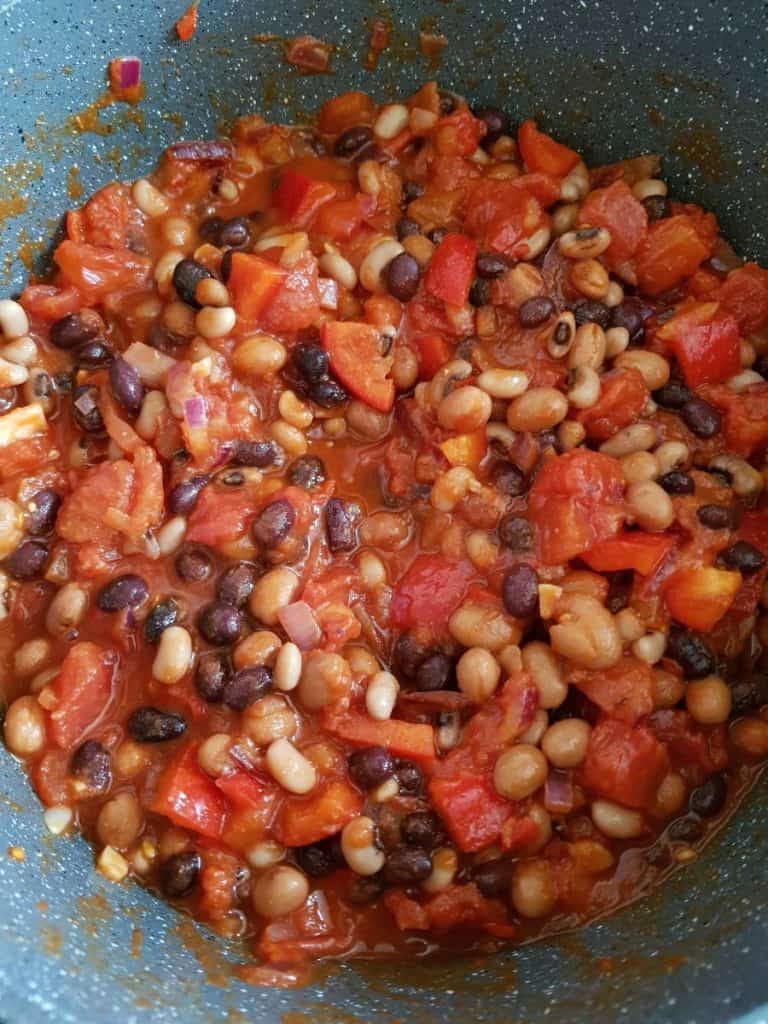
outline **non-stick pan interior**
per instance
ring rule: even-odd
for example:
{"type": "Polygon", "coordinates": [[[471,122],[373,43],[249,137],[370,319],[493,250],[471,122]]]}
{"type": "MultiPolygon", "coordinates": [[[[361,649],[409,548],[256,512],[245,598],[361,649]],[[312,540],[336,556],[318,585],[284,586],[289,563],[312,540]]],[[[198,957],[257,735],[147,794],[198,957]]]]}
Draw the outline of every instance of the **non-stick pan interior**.
{"type": "MultiPolygon", "coordinates": [[[[302,119],[327,97],[351,87],[387,97],[436,75],[442,87],[504,107],[514,119],[531,113],[595,163],[643,152],[661,152],[673,193],[714,208],[726,234],[743,254],[768,261],[768,149],[762,112],[768,100],[768,55],[761,41],[761,6],[746,2],[699,6],[690,0],[675,4],[507,2],[335,3],[300,4],[201,0],[199,33],[182,47],[171,30],[187,1],[126,0],[114,6],[61,0],[0,0],[0,284],[5,295],[19,288],[31,265],[39,267],[65,208],[113,177],[131,178],[152,166],[163,147],[178,138],[210,135],[236,115],[257,111],[279,120],[302,119]],[[138,107],[99,106],[108,59],[130,53],[143,58],[146,97],[138,107]],[[282,62],[282,37],[313,32],[335,45],[331,75],[303,77],[282,62]],[[374,73],[363,69],[368,23],[376,15],[393,23],[392,44],[374,73]],[[444,32],[449,42],[437,66],[419,53],[418,31],[444,32]]],[[[135,886],[113,886],[93,873],[90,850],[81,841],[45,837],[39,805],[15,763],[0,753],[0,1019],[12,1024],[124,1021],[160,1022],[261,1021],[267,1024],[426,1024],[437,1020],[482,1022],[573,1021],[726,1022],[762,1004],[768,990],[764,965],[768,923],[768,842],[765,791],[759,787],[720,838],[660,891],[585,932],[468,963],[336,966],[321,972],[317,983],[299,992],[259,989],[240,984],[230,969],[243,953],[214,939],[135,886]]]]}

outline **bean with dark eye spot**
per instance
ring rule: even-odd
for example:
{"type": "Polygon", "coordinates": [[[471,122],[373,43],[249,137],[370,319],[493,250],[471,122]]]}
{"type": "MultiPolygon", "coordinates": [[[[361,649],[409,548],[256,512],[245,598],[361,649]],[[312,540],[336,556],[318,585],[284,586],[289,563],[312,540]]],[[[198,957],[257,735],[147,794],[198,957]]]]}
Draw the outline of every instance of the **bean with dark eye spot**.
{"type": "Polygon", "coordinates": [[[502,587],[502,601],[507,612],[515,618],[528,618],[539,613],[538,574],[533,567],[525,563],[521,563],[512,567],[503,578],[502,587]]]}
{"type": "Polygon", "coordinates": [[[382,873],[386,883],[395,886],[406,886],[415,884],[427,878],[431,872],[431,858],[425,851],[416,847],[401,846],[393,850],[388,854],[382,873]]]}
{"type": "Polygon", "coordinates": [[[242,615],[238,609],[222,602],[215,602],[203,608],[198,619],[198,628],[205,639],[211,644],[224,646],[233,644],[239,639],[243,625],[242,615]]]}
{"type": "Polygon", "coordinates": [[[255,542],[268,549],[276,547],[288,536],[295,522],[296,515],[293,505],[286,498],[281,498],[267,505],[258,515],[253,522],[251,528],[251,534],[255,542]]]}
{"type": "Polygon", "coordinates": [[[236,443],[231,460],[233,464],[241,466],[261,468],[267,468],[282,462],[282,451],[275,442],[266,440],[250,441],[241,440],[236,443]]]}
{"type": "Polygon", "coordinates": [[[231,673],[230,666],[228,660],[223,654],[216,652],[210,652],[203,655],[198,662],[195,674],[195,684],[197,691],[204,700],[211,703],[218,703],[222,701],[225,687],[231,673]]]}
{"type": "Polygon", "coordinates": [[[522,552],[530,550],[533,545],[533,529],[529,521],[519,516],[510,513],[501,518],[498,527],[498,534],[500,543],[513,552],[522,552]]]}
{"type": "Polygon", "coordinates": [[[96,602],[98,608],[105,613],[113,613],[129,608],[137,608],[149,598],[149,590],[146,581],[140,576],[136,574],[124,574],[116,577],[100,589],[97,595],[96,602]]]}
{"type": "Polygon", "coordinates": [[[241,711],[267,694],[272,686],[272,674],[266,666],[257,665],[241,669],[233,674],[225,683],[222,694],[223,703],[234,710],[241,711]]]}
{"type": "Polygon", "coordinates": [[[395,773],[399,786],[401,792],[407,794],[416,794],[420,792],[423,786],[424,780],[423,774],[419,766],[410,760],[402,759],[395,760],[395,773]]]}
{"type": "Polygon", "coordinates": [[[226,570],[219,579],[217,586],[217,597],[226,604],[232,605],[239,608],[245,605],[253,590],[259,575],[256,565],[246,562],[240,562],[226,570]]]}
{"type": "Polygon", "coordinates": [[[436,652],[423,660],[416,670],[414,682],[417,690],[426,692],[448,688],[451,681],[453,669],[453,664],[450,658],[442,652],[436,652]]]}
{"type": "Polygon", "coordinates": [[[669,657],[680,665],[686,678],[691,679],[702,678],[713,673],[715,669],[715,660],[703,640],[695,634],[678,626],[673,626],[669,633],[666,652],[669,657]]]}
{"type": "Polygon", "coordinates": [[[105,432],[104,423],[98,406],[99,394],[99,389],[92,385],[84,384],[76,387],[72,393],[72,410],[74,419],[80,428],[87,433],[100,434],[105,432]]]}
{"type": "Polygon", "coordinates": [[[157,602],[150,610],[144,622],[143,629],[145,640],[149,643],[153,644],[157,642],[164,630],[177,623],[179,616],[179,607],[173,599],[169,598],[157,602]]]}
{"type": "Polygon", "coordinates": [[[329,365],[328,353],[320,346],[312,343],[301,343],[292,352],[292,363],[302,379],[310,383],[318,381],[327,376],[329,365]]]}
{"type": "Polygon", "coordinates": [[[726,506],[722,506],[714,504],[701,505],[697,510],[697,517],[700,523],[709,529],[716,530],[732,528],[735,526],[733,510],[726,506]]]}
{"type": "Polygon", "coordinates": [[[355,546],[356,539],[354,526],[346,505],[341,499],[331,498],[328,502],[325,509],[325,523],[328,546],[333,553],[352,550],[355,546]]]}
{"type": "Polygon", "coordinates": [[[441,841],[443,834],[441,823],[435,814],[431,812],[412,812],[402,819],[400,829],[403,840],[408,846],[417,846],[427,849],[432,849],[441,841]]]}
{"type": "Polygon", "coordinates": [[[597,300],[587,299],[577,301],[573,307],[573,312],[575,320],[577,326],[590,322],[596,323],[604,329],[609,326],[611,310],[601,302],[597,300]]]}
{"type": "Polygon", "coordinates": [[[175,515],[188,515],[194,508],[201,492],[210,480],[206,474],[197,474],[176,484],[170,491],[167,499],[169,511],[175,515]]]}
{"type": "Polygon", "coordinates": [[[508,132],[509,128],[509,118],[505,113],[496,107],[487,106],[474,109],[473,113],[476,118],[484,122],[486,129],[486,133],[480,143],[486,147],[497,141],[500,136],[508,132]]]}
{"type": "Polygon", "coordinates": [[[345,388],[337,381],[330,377],[324,377],[311,383],[309,389],[309,395],[313,402],[325,409],[330,409],[347,401],[349,396],[345,388]]]}
{"type": "Polygon", "coordinates": [[[412,201],[423,196],[425,191],[425,185],[412,180],[407,180],[403,182],[402,193],[402,202],[406,205],[412,201]]]}
{"type": "Polygon", "coordinates": [[[213,561],[208,552],[203,548],[192,545],[185,545],[176,555],[174,561],[174,567],[179,578],[186,582],[193,583],[205,582],[213,573],[213,561]]]}
{"type": "Polygon", "coordinates": [[[288,469],[288,479],[293,485],[310,490],[322,484],[326,479],[325,467],[322,461],[314,456],[301,456],[292,462],[288,469]]]}
{"type": "Polygon", "coordinates": [[[666,385],[652,392],[652,398],[656,404],[665,409],[680,409],[693,398],[693,394],[683,382],[676,380],[670,380],[666,385]]]}
{"type": "Polygon", "coordinates": [[[387,266],[385,272],[386,287],[390,294],[400,302],[407,303],[417,293],[420,277],[420,271],[419,266],[413,256],[406,252],[403,252],[393,258],[387,266]]]}
{"type": "Polygon", "coordinates": [[[493,898],[505,894],[508,890],[511,877],[512,865],[506,861],[496,860],[478,864],[472,868],[472,880],[484,897],[493,898]]]}
{"type": "Polygon", "coordinates": [[[716,560],[716,565],[725,569],[738,571],[745,577],[751,576],[760,571],[766,564],[766,558],[758,548],[746,541],[740,540],[719,553],[716,560]]]}
{"type": "Polygon", "coordinates": [[[18,393],[16,388],[10,387],[0,388],[0,414],[4,414],[14,408],[18,400],[18,393]]]}
{"type": "Polygon", "coordinates": [[[384,747],[374,746],[355,751],[349,755],[348,764],[350,775],[355,783],[363,789],[372,789],[392,778],[395,772],[395,764],[391,755],[384,747]]]}
{"type": "Polygon", "coordinates": [[[175,739],[184,734],[188,725],[184,718],[178,714],[161,710],[152,706],[145,706],[137,709],[130,715],[127,724],[127,729],[131,737],[138,742],[147,743],[159,743],[175,739]]]}
{"type": "Polygon", "coordinates": [[[373,132],[371,127],[363,125],[359,125],[350,128],[341,133],[336,140],[334,144],[333,151],[336,156],[344,158],[351,157],[356,153],[365,145],[373,140],[373,132]]]}
{"type": "Polygon", "coordinates": [[[200,304],[196,298],[196,290],[199,283],[203,280],[215,277],[206,267],[192,259],[187,258],[180,261],[175,267],[172,279],[173,285],[182,301],[196,308],[200,308],[200,304]]]}
{"type": "Polygon", "coordinates": [[[43,488],[35,493],[28,504],[24,521],[24,528],[27,533],[33,536],[43,536],[49,534],[53,531],[62,499],[58,493],[51,488],[43,488]]]}
{"type": "Polygon", "coordinates": [[[100,328],[99,318],[94,314],[88,317],[82,313],[71,313],[57,321],[52,326],[50,332],[50,339],[53,345],[61,349],[72,349],[92,340],[98,336],[100,328]]]}
{"type": "Polygon", "coordinates": [[[698,437],[706,439],[714,436],[720,431],[722,424],[722,416],[718,409],[702,399],[694,397],[683,405],[681,409],[681,417],[692,433],[698,437]]]}
{"type": "Polygon", "coordinates": [[[78,348],[74,356],[74,362],[75,366],[81,369],[94,370],[101,368],[109,364],[114,357],[114,353],[108,345],[100,340],[94,340],[78,348]]]}
{"type": "Polygon", "coordinates": [[[108,374],[112,394],[118,404],[127,412],[132,415],[137,415],[140,410],[144,394],[144,387],[137,370],[125,360],[117,356],[109,365],[108,374]]]}
{"type": "Polygon", "coordinates": [[[682,495],[689,495],[695,493],[695,483],[690,474],[681,470],[672,470],[659,478],[657,482],[668,494],[677,496],[682,495]]]}
{"type": "Polygon", "coordinates": [[[197,882],[202,866],[200,854],[195,851],[182,851],[171,856],[161,864],[159,878],[162,891],[168,898],[181,898],[189,894],[197,882]]]}
{"type": "Polygon", "coordinates": [[[523,473],[517,466],[510,462],[496,462],[491,469],[491,480],[493,484],[500,493],[509,497],[516,497],[525,493],[526,489],[525,477],[523,473]]]}
{"type": "Polygon", "coordinates": [[[518,312],[520,326],[527,329],[537,327],[546,322],[555,313],[555,305],[552,299],[547,296],[538,296],[529,299],[522,303],[518,312]]]}
{"type": "Polygon", "coordinates": [[[111,757],[109,752],[103,744],[93,738],[84,742],[74,751],[70,763],[70,773],[80,784],[86,788],[89,796],[99,795],[108,792],[112,782],[111,757]]]}
{"type": "Polygon", "coordinates": [[[417,235],[421,233],[421,227],[417,222],[407,217],[401,217],[396,224],[396,233],[398,240],[417,235]]]}
{"type": "Polygon", "coordinates": [[[695,788],[689,796],[689,807],[690,811],[702,818],[708,818],[716,816],[724,807],[727,796],[727,784],[725,778],[722,774],[715,774],[708,777],[702,785],[695,788]]]}

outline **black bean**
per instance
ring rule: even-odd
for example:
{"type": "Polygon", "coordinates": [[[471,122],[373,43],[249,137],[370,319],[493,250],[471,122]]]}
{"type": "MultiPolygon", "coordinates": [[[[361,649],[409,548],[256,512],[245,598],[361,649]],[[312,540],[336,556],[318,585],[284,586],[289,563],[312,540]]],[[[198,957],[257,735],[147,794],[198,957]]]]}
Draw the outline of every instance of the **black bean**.
{"type": "Polygon", "coordinates": [[[427,232],[427,238],[437,246],[442,242],[448,232],[447,230],[441,227],[437,227],[427,232]]]}
{"type": "Polygon", "coordinates": [[[493,484],[500,493],[509,497],[516,497],[525,493],[526,489],[525,475],[517,466],[510,462],[495,462],[491,470],[491,480],[493,484]]]}
{"type": "Polygon", "coordinates": [[[715,774],[708,777],[703,784],[692,791],[689,797],[689,807],[690,811],[702,818],[708,818],[716,816],[724,807],[727,796],[727,784],[725,778],[722,774],[715,774]]]}
{"type": "Polygon", "coordinates": [[[272,686],[272,674],[266,666],[256,665],[241,669],[233,674],[226,682],[223,689],[222,697],[223,703],[234,710],[241,711],[267,694],[272,686]]]}
{"type": "Polygon", "coordinates": [[[502,599],[506,611],[515,618],[528,618],[538,614],[539,607],[538,584],[538,574],[532,566],[521,563],[512,567],[503,578],[502,587],[502,599]]]}
{"type": "Polygon", "coordinates": [[[120,406],[132,415],[136,415],[140,410],[144,394],[144,387],[137,370],[122,358],[117,357],[110,363],[108,372],[110,385],[113,396],[120,406]]]}
{"type": "Polygon", "coordinates": [[[311,383],[326,377],[328,373],[329,361],[328,353],[320,346],[312,343],[304,343],[296,346],[292,354],[292,361],[296,370],[306,382],[311,383]]]}
{"type": "Polygon", "coordinates": [[[222,602],[215,602],[203,607],[198,619],[198,628],[205,639],[213,645],[227,645],[235,643],[239,638],[243,627],[242,616],[239,610],[222,602]]]}
{"type": "Polygon", "coordinates": [[[713,504],[701,505],[697,510],[697,518],[701,524],[710,529],[716,530],[732,528],[734,519],[733,512],[729,507],[713,504]]]}
{"type": "Polygon", "coordinates": [[[458,103],[457,98],[449,92],[444,90],[440,90],[439,95],[440,113],[444,116],[449,115],[455,111],[458,103]]]}
{"type": "Polygon", "coordinates": [[[256,565],[246,562],[240,562],[226,570],[219,579],[216,590],[217,596],[223,602],[239,608],[245,605],[253,590],[259,575],[256,565]]]}
{"type": "Polygon", "coordinates": [[[293,485],[310,490],[322,484],[325,480],[326,476],[324,464],[317,456],[301,456],[292,462],[288,469],[288,479],[293,485]]]}
{"type": "Polygon", "coordinates": [[[628,606],[633,583],[633,574],[632,570],[612,572],[609,577],[609,588],[606,597],[605,606],[612,614],[616,614],[628,606]]]}
{"type": "Polygon", "coordinates": [[[732,708],[734,714],[748,714],[757,710],[768,703],[768,675],[753,673],[753,674],[739,679],[731,686],[732,708]]]}
{"type": "Polygon", "coordinates": [[[482,278],[490,280],[500,277],[505,273],[509,266],[507,259],[503,256],[499,254],[491,252],[482,252],[477,255],[475,267],[477,275],[482,278]]]}
{"type": "Polygon", "coordinates": [[[664,409],[680,409],[693,398],[692,392],[687,387],[684,383],[678,380],[670,380],[666,385],[652,392],[652,397],[655,403],[664,409]]]}
{"type": "Polygon", "coordinates": [[[174,270],[172,279],[174,287],[182,301],[196,308],[200,308],[200,304],[196,298],[196,290],[199,283],[203,280],[215,277],[205,266],[192,259],[185,258],[178,263],[174,270]]]}
{"type": "Polygon", "coordinates": [[[689,495],[695,493],[695,484],[693,479],[688,473],[681,470],[672,470],[659,478],[657,482],[668,494],[675,495],[689,495]]]}
{"type": "Polygon", "coordinates": [[[671,214],[671,207],[669,199],[665,196],[650,196],[642,200],[642,204],[645,208],[649,223],[668,218],[671,214]]]}
{"type": "Polygon", "coordinates": [[[309,389],[309,396],[316,404],[326,409],[330,409],[347,401],[349,396],[345,388],[337,381],[330,377],[324,377],[311,383],[309,389]]]}
{"type": "Polygon", "coordinates": [[[419,198],[424,195],[425,190],[425,186],[418,182],[411,180],[404,180],[402,188],[402,202],[406,205],[412,201],[419,198]]]}
{"type": "Polygon", "coordinates": [[[753,364],[752,369],[765,379],[768,379],[768,353],[765,353],[757,358],[756,362],[753,364]]]}
{"type": "Polygon", "coordinates": [[[219,233],[224,222],[223,219],[217,216],[213,216],[203,221],[199,227],[199,233],[202,240],[209,242],[215,245],[219,245],[219,233]]]}
{"type": "Polygon", "coordinates": [[[673,841],[678,841],[688,843],[698,840],[703,835],[704,829],[703,825],[697,818],[686,816],[677,819],[670,824],[667,831],[668,838],[673,841]]]}
{"type": "Polygon", "coordinates": [[[158,322],[154,322],[150,328],[147,337],[147,344],[152,347],[166,354],[172,354],[181,346],[186,344],[189,340],[171,331],[164,325],[158,322]]]}
{"type": "Polygon", "coordinates": [[[745,577],[753,575],[761,570],[766,564],[766,558],[758,548],[746,541],[740,540],[719,553],[716,560],[716,565],[723,568],[740,572],[745,577]]]}
{"type": "Polygon", "coordinates": [[[175,570],[180,579],[186,582],[193,583],[205,582],[212,574],[214,569],[212,557],[205,548],[189,544],[191,545],[184,545],[176,555],[174,561],[175,570]]]}
{"type": "Polygon", "coordinates": [[[721,430],[722,418],[721,413],[713,406],[702,399],[695,397],[685,403],[681,410],[681,417],[690,430],[698,437],[707,439],[716,435],[721,430]]]}
{"type": "Polygon", "coordinates": [[[198,879],[202,865],[200,854],[194,851],[182,851],[171,856],[161,864],[159,877],[162,890],[165,895],[170,898],[181,898],[189,894],[194,887],[198,879]]]}
{"type": "Polygon", "coordinates": [[[101,611],[109,613],[120,611],[129,608],[136,608],[148,599],[149,591],[147,583],[141,576],[134,574],[126,574],[116,577],[98,591],[96,602],[97,606],[101,611]]]}
{"type": "Polygon", "coordinates": [[[395,761],[395,777],[397,778],[399,786],[401,792],[407,794],[416,794],[421,791],[423,784],[423,775],[421,770],[418,765],[409,760],[403,759],[399,759],[395,761]]]}
{"type": "Polygon", "coordinates": [[[400,829],[403,840],[407,845],[421,847],[425,849],[431,849],[437,845],[442,838],[443,830],[440,821],[433,812],[412,812],[402,819],[400,829]]]}
{"type": "Polygon", "coordinates": [[[164,630],[175,624],[179,618],[179,607],[172,598],[167,598],[156,603],[150,610],[144,622],[143,630],[146,641],[153,644],[157,642],[164,630]]]}
{"type": "Polygon", "coordinates": [[[711,653],[701,638],[695,634],[679,627],[673,626],[669,634],[666,651],[667,655],[679,664],[688,679],[702,678],[713,673],[715,669],[715,661],[711,653]]]}
{"type": "Polygon", "coordinates": [[[83,384],[76,387],[72,393],[72,410],[74,419],[80,428],[87,433],[99,434],[105,431],[104,423],[98,406],[99,394],[99,389],[93,385],[83,384]]]}
{"type": "Polygon", "coordinates": [[[109,751],[98,740],[90,739],[84,742],[74,751],[70,763],[70,774],[87,788],[88,795],[92,796],[102,794],[108,791],[112,782],[111,759],[109,751]]]}
{"type": "Polygon", "coordinates": [[[238,249],[246,246],[249,241],[249,229],[247,220],[243,217],[235,217],[222,223],[218,232],[218,239],[217,243],[219,247],[224,248],[238,249]]]}
{"type": "Polygon", "coordinates": [[[382,873],[385,883],[394,886],[406,886],[415,884],[424,880],[430,875],[432,868],[430,856],[423,850],[416,847],[401,846],[397,848],[388,854],[382,873]]]}
{"type": "Polygon", "coordinates": [[[393,661],[399,673],[410,679],[414,677],[419,666],[430,653],[430,649],[419,641],[411,633],[403,633],[396,640],[393,651],[393,661]]]}
{"type": "Polygon", "coordinates": [[[98,339],[87,343],[76,350],[73,359],[75,366],[80,369],[95,370],[108,365],[114,357],[112,349],[104,342],[98,339]]]}
{"type": "Polygon", "coordinates": [[[420,234],[421,228],[417,222],[407,217],[401,217],[396,224],[396,235],[399,240],[403,240],[404,238],[420,234]]]}
{"type": "Polygon", "coordinates": [[[390,294],[400,302],[407,303],[417,293],[420,277],[420,268],[413,256],[406,252],[402,252],[391,260],[385,270],[386,287],[390,294]]]}
{"type": "Polygon", "coordinates": [[[433,691],[447,688],[452,676],[453,664],[450,658],[442,652],[437,652],[427,656],[417,668],[414,679],[416,689],[420,691],[433,691]]]}
{"type": "Polygon", "coordinates": [[[176,484],[170,491],[167,499],[169,511],[175,515],[188,515],[194,508],[201,492],[210,480],[206,474],[197,474],[176,484]]]}
{"type": "Polygon", "coordinates": [[[472,306],[479,307],[489,304],[490,300],[490,284],[487,280],[477,277],[472,284],[468,296],[468,300],[472,306]]]}
{"type": "Polygon", "coordinates": [[[482,863],[472,867],[472,880],[483,896],[490,898],[501,896],[507,892],[511,878],[512,866],[508,861],[496,860],[482,863]]]}
{"type": "Polygon", "coordinates": [[[641,341],[645,334],[643,307],[638,301],[630,297],[610,310],[609,327],[622,327],[628,330],[630,342],[637,344],[641,341]]]}
{"type": "Polygon", "coordinates": [[[251,525],[251,533],[255,542],[268,549],[278,546],[289,534],[295,522],[296,515],[294,507],[288,499],[282,498],[272,502],[262,509],[251,525]]]}
{"type": "Polygon", "coordinates": [[[480,143],[484,146],[488,146],[497,140],[502,135],[507,133],[509,129],[509,118],[505,113],[497,108],[490,106],[486,106],[477,108],[473,111],[474,116],[485,123],[486,127],[486,133],[480,143]]]}
{"type": "Polygon", "coordinates": [[[232,268],[233,250],[228,249],[223,254],[220,265],[220,274],[222,279],[226,284],[230,277],[232,268]]]}
{"type": "Polygon", "coordinates": [[[575,321],[577,326],[590,322],[596,323],[601,327],[606,329],[610,323],[611,310],[601,302],[597,300],[585,299],[575,303],[573,310],[575,321]]]}
{"type": "Polygon", "coordinates": [[[217,703],[222,700],[225,686],[230,674],[229,662],[224,655],[216,652],[210,652],[203,655],[198,662],[195,675],[195,683],[197,691],[203,699],[211,703],[217,703]]]}
{"type": "Polygon", "coordinates": [[[350,551],[356,546],[356,538],[354,526],[344,501],[337,498],[330,498],[325,509],[325,524],[328,546],[331,552],[350,551]]]}
{"type": "Polygon", "coordinates": [[[498,534],[500,543],[513,552],[522,552],[530,550],[533,545],[533,529],[529,521],[522,517],[511,513],[503,516],[498,525],[498,534]]]}
{"type": "Polygon", "coordinates": [[[132,738],[138,742],[147,743],[156,743],[168,741],[179,737],[186,731],[187,723],[181,715],[156,708],[152,706],[145,706],[136,709],[130,716],[127,723],[127,729],[132,738]]]}
{"type": "Polygon", "coordinates": [[[43,536],[51,533],[54,528],[58,511],[61,505],[61,496],[51,488],[43,488],[35,493],[28,503],[24,521],[24,528],[27,533],[36,536],[43,536]]]}
{"type": "Polygon", "coordinates": [[[70,349],[75,348],[97,337],[99,333],[99,325],[96,316],[91,320],[84,317],[79,313],[72,313],[53,323],[50,332],[50,339],[53,345],[62,349],[70,349]]]}
{"type": "Polygon", "coordinates": [[[384,888],[383,880],[380,873],[372,876],[362,877],[356,877],[347,893],[347,897],[352,904],[359,905],[364,905],[375,901],[381,894],[384,888]]]}
{"type": "Polygon", "coordinates": [[[294,848],[293,855],[299,867],[309,876],[315,878],[322,877],[335,869],[344,865],[344,861],[340,846],[339,836],[332,836],[306,846],[294,848]]]}
{"type": "Polygon", "coordinates": [[[539,296],[527,300],[520,306],[518,314],[520,325],[524,328],[534,328],[546,322],[555,312],[555,306],[553,300],[546,296],[539,296]]]}
{"type": "Polygon", "coordinates": [[[8,387],[2,387],[0,390],[0,415],[7,412],[14,408],[18,400],[18,393],[16,388],[8,387]]]}
{"type": "Polygon", "coordinates": [[[334,154],[338,157],[351,157],[356,153],[365,145],[373,141],[373,132],[370,126],[361,125],[352,127],[341,133],[335,141],[333,149],[334,154]]]}
{"type": "Polygon", "coordinates": [[[365,790],[374,788],[391,778],[395,772],[395,764],[390,754],[383,746],[375,746],[355,751],[349,755],[348,763],[350,775],[355,783],[365,790]]]}

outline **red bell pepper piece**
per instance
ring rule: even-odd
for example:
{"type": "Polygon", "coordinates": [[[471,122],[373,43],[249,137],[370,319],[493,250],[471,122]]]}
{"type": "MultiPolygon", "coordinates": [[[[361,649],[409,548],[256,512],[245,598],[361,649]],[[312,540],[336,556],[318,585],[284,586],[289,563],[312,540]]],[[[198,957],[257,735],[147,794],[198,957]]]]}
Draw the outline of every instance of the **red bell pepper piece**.
{"type": "Polygon", "coordinates": [[[91,642],[80,642],[72,646],[62,662],[61,669],[53,684],[53,690],[59,702],[50,715],[50,731],[55,744],[66,749],[71,748],[85,732],[98,721],[111,699],[115,661],[109,653],[91,642]]]}
{"type": "Polygon", "coordinates": [[[701,263],[711,255],[712,248],[697,229],[696,220],[690,214],[682,213],[671,217],[662,219],[650,225],[648,232],[637,251],[637,270],[639,285],[646,294],[654,296],[663,293],[696,272],[701,263]]]}
{"type": "Polygon", "coordinates": [[[215,785],[226,797],[228,801],[235,810],[249,810],[253,808],[267,807],[276,800],[278,793],[276,785],[272,782],[255,776],[245,770],[240,770],[221,776],[215,780],[215,785]]]}
{"type": "Polygon", "coordinates": [[[430,800],[443,821],[452,840],[464,852],[476,852],[485,848],[498,839],[504,823],[512,814],[515,805],[497,793],[489,776],[467,775],[431,779],[428,787],[430,800]]]}
{"type": "Polygon", "coordinates": [[[434,731],[430,725],[391,719],[384,721],[377,721],[357,712],[347,712],[340,715],[328,715],[324,724],[329,732],[354,746],[365,747],[380,745],[384,747],[397,756],[414,760],[424,765],[428,765],[435,759],[434,731]]]}
{"type": "Polygon", "coordinates": [[[279,183],[273,194],[273,203],[280,212],[286,223],[302,226],[307,224],[322,205],[326,204],[336,196],[336,188],[332,183],[313,179],[288,167],[283,173],[279,183]]]}
{"type": "Polygon", "coordinates": [[[262,315],[278,293],[286,278],[286,271],[279,266],[255,254],[235,252],[232,257],[230,276],[227,283],[232,303],[238,315],[247,320],[258,320],[262,315]]]}
{"type": "Polygon", "coordinates": [[[199,0],[195,0],[177,21],[175,27],[179,40],[183,42],[189,41],[193,36],[197,27],[199,0]]]}
{"type": "Polygon", "coordinates": [[[450,305],[461,306],[466,303],[475,272],[475,261],[477,253],[477,243],[472,239],[464,235],[449,233],[444,238],[433,254],[426,275],[426,288],[429,293],[450,305]]]}
{"type": "Polygon", "coordinates": [[[334,241],[348,241],[360,228],[364,220],[372,215],[376,207],[376,200],[372,197],[361,193],[350,199],[337,199],[324,203],[318,210],[313,221],[313,231],[319,236],[328,238],[334,241]]]}
{"type": "Polygon", "coordinates": [[[321,790],[306,797],[289,797],[284,800],[273,827],[274,834],[280,843],[287,847],[305,846],[337,833],[353,818],[360,814],[364,802],[360,792],[350,783],[343,779],[330,779],[321,790]]]}
{"type": "Polygon", "coordinates": [[[408,629],[417,626],[429,626],[436,633],[444,630],[448,619],[461,602],[475,573],[473,567],[467,562],[452,562],[439,554],[421,554],[416,557],[394,588],[390,609],[390,622],[394,628],[408,629]]]}
{"type": "Polygon", "coordinates": [[[329,356],[331,369],[352,394],[373,408],[387,413],[394,405],[395,391],[394,382],[387,376],[392,365],[392,357],[381,355],[381,334],[373,325],[351,321],[330,321],[323,324],[321,330],[322,343],[329,356]]]}
{"type": "Polygon", "coordinates": [[[611,572],[631,569],[645,576],[652,574],[662,562],[675,544],[674,538],[666,535],[626,531],[613,538],[607,538],[581,555],[581,559],[592,569],[598,572],[611,572]]]}
{"type": "Polygon", "coordinates": [[[660,784],[668,770],[668,757],[665,749],[649,729],[612,719],[604,719],[598,723],[592,731],[582,771],[583,785],[605,798],[631,808],[646,808],[653,804],[660,784]]]}
{"type": "Polygon", "coordinates": [[[227,801],[212,779],[202,771],[197,762],[197,745],[193,744],[184,748],[180,755],[168,765],[160,778],[151,810],[165,816],[177,826],[188,829],[213,839],[220,838],[227,816],[227,801]]]}
{"type": "Polygon", "coordinates": [[[534,120],[526,120],[521,125],[518,132],[518,146],[524,162],[529,171],[545,173],[560,177],[567,175],[580,160],[579,154],[556,141],[538,129],[534,120]]]}
{"type": "Polygon", "coordinates": [[[740,356],[739,325],[731,314],[721,309],[717,302],[693,302],[682,307],[680,311],[657,330],[657,337],[664,341],[672,351],[681,367],[687,384],[693,388],[706,384],[716,384],[724,381],[739,372],[741,367],[740,356]]]}
{"type": "Polygon", "coordinates": [[[676,620],[691,628],[705,632],[711,630],[729,609],[741,585],[741,573],[711,567],[680,569],[665,581],[663,592],[670,615],[676,620]]]}
{"type": "Polygon", "coordinates": [[[451,357],[451,349],[449,344],[440,334],[435,333],[418,336],[414,341],[418,349],[419,375],[421,380],[430,380],[434,375],[451,357]]]}

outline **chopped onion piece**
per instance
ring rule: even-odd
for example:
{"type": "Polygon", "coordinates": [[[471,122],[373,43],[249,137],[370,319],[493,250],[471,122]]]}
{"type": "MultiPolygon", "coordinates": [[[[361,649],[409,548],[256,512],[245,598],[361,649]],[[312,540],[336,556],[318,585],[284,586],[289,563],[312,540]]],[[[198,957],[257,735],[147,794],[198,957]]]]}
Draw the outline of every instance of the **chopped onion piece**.
{"type": "Polygon", "coordinates": [[[560,769],[551,769],[549,773],[545,784],[544,799],[545,808],[552,813],[569,813],[574,807],[574,790],[570,773],[560,769]]]}
{"type": "Polygon", "coordinates": [[[201,396],[195,396],[184,401],[184,418],[190,428],[195,429],[204,428],[208,423],[205,399],[201,396]]]}
{"type": "Polygon", "coordinates": [[[306,602],[299,601],[282,608],[278,613],[278,617],[290,640],[303,650],[309,650],[316,646],[321,638],[321,632],[312,610],[306,602]]]}

